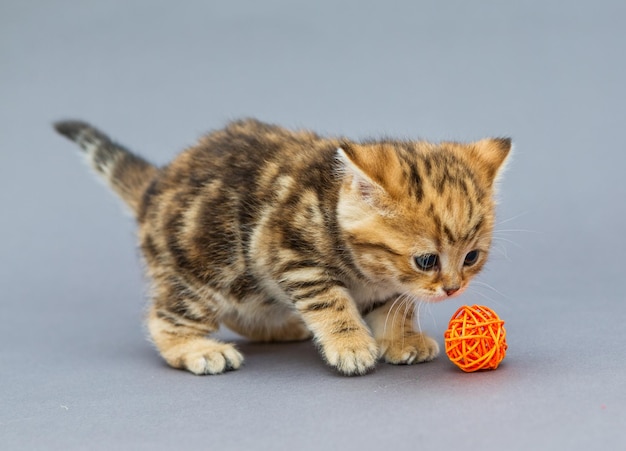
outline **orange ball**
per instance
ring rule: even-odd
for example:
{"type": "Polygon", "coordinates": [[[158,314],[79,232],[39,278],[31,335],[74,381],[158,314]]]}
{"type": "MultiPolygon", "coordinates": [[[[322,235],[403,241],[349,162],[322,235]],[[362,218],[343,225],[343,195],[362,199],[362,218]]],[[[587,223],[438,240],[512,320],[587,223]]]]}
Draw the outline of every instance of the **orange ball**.
{"type": "Polygon", "coordinates": [[[448,328],[444,334],[445,348],[446,353],[452,362],[465,372],[472,372],[480,370],[496,369],[505,356],[507,348],[504,323],[495,312],[484,306],[475,305],[460,307],[451,318],[448,328]]]}

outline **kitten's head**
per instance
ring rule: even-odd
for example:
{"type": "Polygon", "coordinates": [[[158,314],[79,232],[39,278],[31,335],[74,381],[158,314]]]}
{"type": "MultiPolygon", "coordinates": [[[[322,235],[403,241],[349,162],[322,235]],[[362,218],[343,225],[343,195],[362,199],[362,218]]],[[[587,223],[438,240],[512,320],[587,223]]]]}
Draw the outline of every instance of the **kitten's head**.
{"type": "Polygon", "coordinates": [[[463,292],[471,280],[483,267],[488,257],[495,217],[495,186],[511,148],[511,139],[487,139],[468,144],[447,142],[436,144],[421,142],[382,142],[344,145],[337,151],[345,173],[338,208],[339,223],[359,268],[371,281],[391,292],[407,294],[428,301],[439,301],[463,292]]]}

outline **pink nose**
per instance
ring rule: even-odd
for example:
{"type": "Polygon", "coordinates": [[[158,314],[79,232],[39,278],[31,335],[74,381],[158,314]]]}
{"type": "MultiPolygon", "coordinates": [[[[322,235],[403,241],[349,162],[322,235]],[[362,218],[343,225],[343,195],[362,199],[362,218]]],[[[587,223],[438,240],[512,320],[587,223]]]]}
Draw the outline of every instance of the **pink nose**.
{"type": "Polygon", "coordinates": [[[448,296],[451,296],[458,291],[459,291],[460,287],[453,287],[449,288],[444,288],[444,290],[448,296]]]}

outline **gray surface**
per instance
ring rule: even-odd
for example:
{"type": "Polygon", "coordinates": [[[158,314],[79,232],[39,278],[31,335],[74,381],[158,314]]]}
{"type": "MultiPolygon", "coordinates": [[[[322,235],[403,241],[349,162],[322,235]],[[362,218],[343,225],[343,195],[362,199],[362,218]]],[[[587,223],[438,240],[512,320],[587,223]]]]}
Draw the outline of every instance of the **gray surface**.
{"type": "Polygon", "coordinates": [[[227,2],[105,1],[2,1],[0,5],[0,230],[2,238],[0,257],[0,449],[292,449],[445,449],[468,444],[477,449],[617,449],[626,445],[626,305],[622,285],[626,271],[625,149],[622,129],[626,117],[625,2],[618,2],[463,2],[227,2]],[[276,345],[240,344],[248,360],[243,370],[218,377],[197,377],[167,368],[150,346],[140,325],[145,304],[145,286],[133,236],[134,226],[117,201],[80,163],[77,150],[52,132],[50,122],[67,116],[87,119],[156,162],[163,163],[205,131],[241,115],[353,137],[379,136],[472,139],[494,134],[514,136],[517,152],[502,186],[498,248],[481,280],[498,291],[478,285],[458,301],[431,306],[420,324],[440,340],[450,315],[461,303],[483,303],[495,309],[507,322],[510,350],[503,366],[495,372],[465,375],[442,357],[433,363],[412,367],[380,366],[374,374],[360,378],[341,378],[325,367],[310,344],[276,345]]]}

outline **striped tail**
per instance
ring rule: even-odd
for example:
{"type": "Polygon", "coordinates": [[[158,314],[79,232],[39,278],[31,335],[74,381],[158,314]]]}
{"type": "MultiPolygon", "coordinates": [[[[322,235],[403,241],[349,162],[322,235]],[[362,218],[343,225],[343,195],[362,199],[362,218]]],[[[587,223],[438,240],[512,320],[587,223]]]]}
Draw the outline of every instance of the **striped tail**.
{"type": "Polygon", "coordinates": [[[86,123],[78,121],[61,121],[54,124],[55,129],[61,134],[78,144],[85,153],[88,161],[95,171],[102,176],[111,187],[136,214],[144,192],[151,181],[157,175],[158,169],[147,161],[112,141],[108,136],[86,123]]]}

